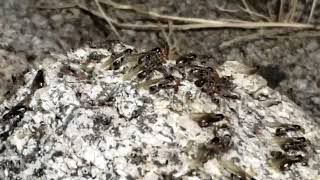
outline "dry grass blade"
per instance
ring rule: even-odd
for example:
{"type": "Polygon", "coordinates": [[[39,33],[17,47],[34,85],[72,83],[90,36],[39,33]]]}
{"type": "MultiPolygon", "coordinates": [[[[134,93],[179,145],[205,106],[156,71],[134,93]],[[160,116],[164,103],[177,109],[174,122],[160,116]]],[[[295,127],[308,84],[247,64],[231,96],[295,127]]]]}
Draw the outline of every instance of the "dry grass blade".
{"type": "Polygon", "coordinates": [[[286,39],[291,38],[289,39],[298,38],[316,38],[320,37],[320,32],[318,31],[301,31],[298,29],[271,29],[265,30],[267,29],[262,29],[258,32],[241,36],[238,36],[230,40],[223,42],[219,45],[219,48],[222,49],[228,48],[242,44],[250,42],[257,40],[266,39],[286,39]]]}
{"type": "Polygon", "coordinates": [[[278,22],[282,22],[284,18],[284,3],[285,5],[284,0],[280,0],[280,4],[278,16],[278,22]]]}
{"type": "Polygon", "coordinates": [[[107,22],[112,30],[115,34],[119,40],[123,40],[122,39],[120,35],[114,26],[112,22],[112,19],[108,16],[106,15],[100,4],[98,0],[95,0],[96,5],[97,5],[99,10],[103,16],[103,17],[107,22]]]}
{"type": "Polygon", "coordinates": [[[291,5],[290,12],[288,14],[287,22],[293,22],[294,20],[295,15],[297,7],[298,1],[299,0],[291,0],[290,3],[291,1],[290,7],[291,5]]]}
{"type": "Polygon", "coordinates": [[[75,8],[78,6],[75,4],[65,4],[67,5],[57,6],[35,6],[32,8],[43,9],[66,9],[71,8],[75,8]]]}
{"type": "Polygon", "coordinates": [[[233,46],[235,44],[247,42],[252,40],[259,39],[263,36],[264,32],[258,31],[260,32],[255,33],[242,36],[239,36],[235,38],[228,41],[226,41],[220,44],[219,47],[221,49],[227,48],[233,46]]]}
{"type": "Polygon", "coordinates": [[[162,19],[170,20],[175,21],[185,22],[192,23],[204,23],[217,24],[217,25],[221,24],[221,21],[215,20],[204,19],[198,18],[182,17],[166,15],[159,14],[155,12],[150,11],[146,11],[140,8],[134,7],[136,6],[127,5],[116,3],[110,0],[99,0],[100,2],[113,7],[113,8],[123,10],[127,10],[134,11],[134,12],[146,15],[157,18],[162,19]]]}
{"type": "Polygon", "coordinates": [[[313,0],[312,6],[311,9],[308,20],[308,23],[310,23],[313,17],[314,12],[317,2],[317,0],[313,0]]]}
{"type": "Polygon", "coordinates": [[[219,48],[222,49],[228,48],[233,46],[237,44],[244,43],[260,39],[266,37],[275,37],[281,35],[287,34],[291,32],[295,32],[292,30],[279,29],[275,29],[265,30],[262,29],[258,31],[258,32],[242,36],[238,36],[230,40],[224,42],[220,44],[219,48]]]}
{"type": "Polygon", "coordinates": [[[234,9],[227,9],[221,6],[218,6],[217,4],[216,9],[222,12],[231,13],[236,13],[240,10],[234,9]]]}
{"type": "MultiPolygon", "coordinates": [[[[320,27],[315,25],[299,23],[292,23],[270,22],[257,22],[239,21],[217,20],[213,20],[197,18],[180,17],[164,15],[152,12],[146,12],[141,10],[135,9],[141,13],[146,13],[151,16],[160,18],[169,21],[181,21],[186,24],[176,24],[172,23],[171,28],[175,30],[182,31],[200,29],[228,28],[250,29],[269,28],[292,28],[315,29],[319,29],[320,27]]],[[[169,27],[167,24],[155,23],[143,23],[139,24],[129,23],[123,23],[116,20],[96,10],[91,9],[79,3],[78,2],[77,7],[96,16],[104,19],[108,22],[117,27],[125,29],[142,30],[151,30],[160,31],[163,29],[169,30],[169,27]]],[[[123,10],[134,10],[135,8],[131,6],[127,5],[117,4],[113,4],[115,8],[119,8],[123,10]]],[[[104,3],[109,2],[113,2],[108,0],[103,0],[104,3]]]]}

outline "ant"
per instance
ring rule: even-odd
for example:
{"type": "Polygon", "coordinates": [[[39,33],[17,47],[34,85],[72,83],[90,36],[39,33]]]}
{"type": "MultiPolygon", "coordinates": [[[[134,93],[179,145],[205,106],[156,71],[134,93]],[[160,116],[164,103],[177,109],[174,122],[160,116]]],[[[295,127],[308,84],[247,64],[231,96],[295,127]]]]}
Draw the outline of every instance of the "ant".
{"type": "Polygon", "coordinates": [[[201,91],[206,93],[207,94],[212,97],[216,94],[222,95],[224,97],[233,98],[231,99],[236,99],[239,97],[229,92],[231,91],[228,91],[233,88],[233,84],[231,82],[231,77],[220,77],[217,71],[211,67],[207,67],[197,66],[190,70],[190,74],[196,78],[194,82],[195,85],[201,89],[201,91]]]}
{"type": "Polygon", "coordinates": [[[160,80],[158,84],[156,85],[151,86],[149,87],[150,93],[154,94],[155,93],[159,92],[162,89],[174,89],[174,92],[177,93],[180,85],[180,80],[177,78],[171,75],[169,75],[164,78],[165,79],[160,80]]]}
{"type": "Polygon", "coordinates": [[[273,140],[282,148],[280,149],[282,149],[287,152],[291,150],[292,151],[306,151],[306,148],[309,143],[309,142],[306,138],[302,137],[294,137],[290,138],[284,137],[278,137],[273,140]]]}
{"type": "Polygon", "coordinates": [[[219,126],[214,126],[214,130],[213,131],[214,137],[209,141],[201,146],[200,145],[199,154],[199,158],[201,162],[204,162],[213,157],[217,155],[219,155],[228,151],[232,146],[232,138],[229,125],[223,124],[219,126]]]}
{"type": "Polygon", "coordinates": [[[45,70],[42,69],[38,70],[38,71],[33,81],[31,86],[31,90],[32,92],[36,91],[36,90],[41,88],[44,87],[45,83],[44,71],[45,70]]]}
{"type": "Polygon", "coordinates": [[[227,134],[221,137],[217,136],[212,139],[206,144],[206,149],[211,152],[209,153],[217,154],[222,152],[226,152],[231,146],[231,135],[227,134]]]}
{"type": "Polygon", "coordinates": [[[295,155],[289,155],[285,154],[280,151],[272,151],[271,154],[272,159],[271,160],[271,165],[275,168],[281,171],[284,171],[289,170],[292,165],[296,163],[303,163],[301,164],[305,166],[308,164],[308,160],[306,156],[301,154],[295,155]]]}
{"type": "Polygon", "coordinates": [[[129,58],[133,58],[136,63],[126,75],[127,78],[131,78],[135,76],[140,80],[149,79],[153,78],[152,77],[153,72],[157,71],[165,75],[167,75],[168,74],[166,69],[163,65],[167,57],[166,50],[162,48],[157,47],[150,50],[150,51],[138,54],[132,55],[131,54],[129,58]]]}
{"type": "Polygon", "coordinates": [[[275,136],[283,136],[287,134],[287,132],[292,131],[301,131],[303,134],[305,131],[300,125],[292,124],[281,124],[279,125],[278,125],[276,129],[275,136]]]}
{"type": "Polygon", "coordinates": [[[11,110],[7,113],[3,115],[2,119],[6,121],[7,120],[9,120],[13,118],[14,117],[18,116],[19,118],[23,118],[24,113],[26,112],[28,108],[22,104],[20,102],[19,104],[11,108],[11,110]]]}

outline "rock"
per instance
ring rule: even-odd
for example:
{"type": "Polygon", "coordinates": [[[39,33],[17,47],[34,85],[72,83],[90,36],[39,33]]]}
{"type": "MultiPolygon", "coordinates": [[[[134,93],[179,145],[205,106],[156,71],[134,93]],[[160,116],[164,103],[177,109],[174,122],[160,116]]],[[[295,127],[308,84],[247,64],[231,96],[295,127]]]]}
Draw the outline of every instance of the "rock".
{"type": "Polygon", "coordinates": [[[25,75],[25,85],[21,86],[13,97],[4,101],[0,106],[2,117],[0,124],[0,179],[30,178],[58,179],[62,178],[113,179],[224,179],[232,177],[243,179],[319,179],[320,158],[318,144],[320,132],[318,125],[290,100],[276,91],[268,87],[266,80],[238,62],[228,61],[221,66],[210,68],[185,57],[176,62],[168,60],[164,65],[160,63],[164,57],[160,48],[138,55],[130,55],[132,47],[119,44],[111,51],[104,49],[94,49],[87,47],[69,53],[65,56],[56,56],[56,62],[49,65],[43,64],[41,71],[33,70],[25,75]],[[186,72],[184,79],[182,72],[186,72]]]}

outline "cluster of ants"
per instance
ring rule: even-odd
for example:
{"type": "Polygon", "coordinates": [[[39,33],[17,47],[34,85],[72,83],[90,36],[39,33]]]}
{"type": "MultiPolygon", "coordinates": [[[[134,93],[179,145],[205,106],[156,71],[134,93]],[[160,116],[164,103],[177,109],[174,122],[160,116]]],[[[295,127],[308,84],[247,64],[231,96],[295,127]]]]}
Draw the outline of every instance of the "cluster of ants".
{"type": "MultiPolygon", "coordinates": [[[[234,86],[231,81],[231,77],[220,77],[217,71],[213,67],[207,66],[197,60],[197,55],[193,53],[190,53],[183,55],[176,59],[173,66],[165,66],[166,59],[168,59],[168,52],[166,48],[155,48],[150,51],[138,54],[131,54],[134,52],[129,49],[125,50],[122,54],[114,55],[107,64],[115,70],[120,68],[120,64],[124,65],[133,62],[137,62],[126,72],[125,79],[130,79],[134,77],[140,82],[144,81],[144,83],[140,83],[143,87],[147,87],[152,94],[159,92],[160,90],[173,89],[175,93],[179,90],[180,82],[186,80],[191,82],[203,92],[210,96],[214,100],[216,95],[231,98],[238,98],[230,92],[234,86]],[[153,79],[156,73],[160,73],[163,78],[153,79]]],[[[202,148],[205,152],[206,156],[210,156],[214,154],[218,154],[222,152],[226,152],[230,147],[231,141],[231,133],[220,136],[218,132],[221,129],[226,130],[230,127],[226,125],[219,126],[214,124],[225,119],[224,114],[206,113],[196,113],[192,114],[192,119],[196,121],[201,128],[205,128],[213,125],[215,129],[214,131],[215,137],[202,148]]]]}
{"type": "Polygon", "coordinates": [[[256,180],[252,175],[248,173],[238,165],[234,162],[230,160],[225,161],[221,160],[222,154],[227,152],[233,147],[232,138],[232,130],[228,124],[224,123],[216,124],[219,122],[227,118],[222,114],[210,113],[200,113],[192,115],[193,120],[196,121],[201,128],[205,128],[213,126],[213,131],[214,137],[210,140],[200,146],[197,159],[204,164],[208,160],[209,160],[215,157],[220,161],[220,165],[227,171],[231,174],[231,179],[245,179],[256,180]]]}
{"type": "MultiPolygon", "coordinates": [[[[168,53],[165,48],[155,48],[147,52],[138,54],[132,54],[132,50],[126,50],[121,54],[115,55],[106,64],[112,69],[117,70],[121,68],[121,65],[129,64],[134,62],[125,75],[126,80],[134,78],[139,81],[141,86],[148,89],[151,94],[157,93],[161,90],[173,89],[176,94],[182,81],[186,80],[193,83],[197,87],[204,93],[208,95],[215,103],[217,95],[228,98],[236,99],[239,97],[231,93],[231,91],[234,87],[232,82],[232,78],[227,76],[221,77],[215,68],[206,65],[197,60],[197,55],[193,53],[185,54],[176,59],[174,64],[171,66],[165,66],[168,53]],[[162,78],[154,78],[154,74],[158,74],[162,74],[162,78]]],[[[216,123],[225,119],[224,114],[208,113],[192,113],[192,119],[202,128],[207,128],[212,126],[214,129],[213,131],[214,137],[206,143],[199,146],[198,158],[201,162],[205,162],[215,156],[220,155],[228,151],[232,147],[231,134],[231,128],[226,124],[217,125],[216,123]]],[[[235,172],[230,171],[232,175],[244,178],[248,176],[245,172],[235,165],[232,165],[239,171],[235,172]]]]}
{"type": "MultiPolygon", "coordinates": [[[[163,65],[166,61],[168,53],[162,48],[155,48],[147,52],[138,55],[136,64],[126,75],[130,78],[135,77],[140,81],[145,81],[142,86],[148,86],[150,93],[156,93],[164,89],[173,89],[175,93],[179,90],[180,82],[186,80],[191,82],[203,92],[210,96],[214,101],[217,94],[223,97],[236,99],[238,97],[230,92],[234,87],[231,77],[220,77],[217,71],[213,67],[207,66],[197,61],[197,55],[192,53],[185,54],[176,59],[174,66],[167,67],[163,65]],[[162,78],[152,80],[153,76],[157,72],[162,74],[162,78]],[[179,76],[176,76],[174,72],[178,72],[179,76]]],[[[272,162],[272,166],[282,171],[287,170],[295,163],[302,163],[303,165],[307,165],[307,154],[298,154],[295,152],[305,152],[309,141],[302,137],[285,137],[289,131],[303,131],[300,125],[289,125],[287,124],[277,127],[275,135],[276,135],[276,142],[284,152],[280,151],[271,151],[272,162]]],[[[204,145],[201,148],[202,157],[208,159],[213,156],[228,151],[231,147],[231,135],[227,133],[227,134],[221,136],[216,133],[220,130],[228,130],[228,125],[217,126],[213,124],[224,119],[224,114],[207,113],[203,113],[193,116],[193,119],[197,122],[199,126],[203,128],[211,126],[215,126],[215,137],[204,145]]],[[[125,60],[121,58],[117,61],[113,61],[113,68],[119,68],[119,64],[123,63],[125,60]]],[[[127,50],[124,54],[128,54],[127,50]]]]}
{"type": "Polygon", "coordinates": [[[187,80],[192,82],[205,93],[214,99],[215,95],[231,98],[239,98],[230,92],[234,86],[229,76],[224,77],[220,77],[215,68],[201,64],[197,59],[197,55],[193,53],[185,54],[176,59],[174,66],[165,66],[166,61],[168,58],[168,50],[165,48],[158,48],[158,47],[146,52],[133,54],[133,50],[128,49],[119,54],[113,54],[113,57],[105,64],[115,70],[120,69],[121,65],[129,64],[133,64],[126,73],[125,79],[129,79],[136,78],[139,82],[143,82],[141,86],[146,86],[153,95],[163,89],[173,89],[176,94],[182,81],[187,80]],[[162,78],[152,79],[155,74],[161,74],[162,78]],[[178,75],[173,75],[177,72],[178,75]]]}
{"type": "Polygon", "coordinates": [[[213,129],[214,138],[213,138],[201,148],[203,149],[201,150],[205,151],[205,157],[210,159],[212,156],[228,151],[231,146],[231,138],[230,127],[226,124],[224,123],[219,125],[215,123],[217,123],[225,119],[225,117],[223,114],[209,113],[197,113],[192,115],[192,119],[202,128],[206,128],[212,126],[213,126],[214,130],[213,129]]]}
{"type": "Polygon", "coordinates": [[[271,154],[272,160],[271,158],[271,163],[273,167],[281,171],[289,170],[292,165],[296,163],[300,163],[305,166],[308,164],[308,149],[307,149],[310,143],[305,137],[290,137],[288,136],[288,132],[300,132],[304,133],[304,129],[299,125],[293,124],[281,124],[276,127],[274,142],[278,145],[279,145],[282,151],[272,151],[271,154]]]}
{"type": "MultiPolygon", "coordinates": [[[[143,86],[148,86],[150,93],[156,93],[164,89],[172,89],[177,92],[182,81],[187,80],[194,83],[201,91],[207,94],[212,98],[216,95],[220,95],[224,97],[238,98],[230,92],[234,86],[231,81],[231,77],[220,77],[217,71],[213,68],[197,61],[197,55],[193,53],[189,53],[181,56],[175,60],[175,64],[172,66],[165,66],[164,64],[168,58],[168,52],[166,48],[154,48],[153,50],[138,54],[131,54],[134,52],[130,49],[126,49],[122,54],[114,54],[110,61],[106,63],[113,69],[117,71],[120,67],[120,64],[124,65],[133,62],[137,62],[126,72],[125,79],[129,79],[136,77],[139,82],[144,81],[143,86]],[[155,72],[162,74],[162,78],[152,79],[155,72]],[[178,75],[173,75],[176,71],[178,75]]],[[[211,126],[215,126],[215,137],[204,147],[208,154],[216,154],[227,151],[230,146],[231,136],[228,134],[220,137],[217,132],[221,129],[228,129],[228,125],[217,126],[216,123],[225,119],[224,114],[208,113],[197,113],[192,115],[192,119],[197,122],[202,129],[211,126]]]]}

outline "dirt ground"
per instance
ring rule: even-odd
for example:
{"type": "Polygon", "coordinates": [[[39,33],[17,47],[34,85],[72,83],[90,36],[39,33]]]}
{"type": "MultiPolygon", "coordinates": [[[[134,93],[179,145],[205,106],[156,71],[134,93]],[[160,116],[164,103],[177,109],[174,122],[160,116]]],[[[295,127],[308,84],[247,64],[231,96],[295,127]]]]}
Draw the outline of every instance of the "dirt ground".
{"type": "MultiPolygon", "coordinates": [[[[170,37],[171,43],[176,42],[176,49],[178,53],[193,52],[218,64],[228,60],[240,61],[250,66],[259,67],[257,71],[268,80],[269,85],[289,97],[306,111],[320,124],[320,45],[319,32],[313,31],[292,30],[288,29],[250,30],[218,28],[220,29],[186,31],[182,32],[173,31],[170,37]],[[229,44],[230,40],[244,37],[241,41],[229,44]],[[251,40],[245,38],[256,33],[258,37],[251,40]]],[[[60,0],[49,1],[43,0],[0,0],[0,48],[13,52],[31,62],[39,61],[52,52],[57,53],[63,53],[90,43],[98,43],[102,41],[117,40],[115,34],[106,26],[104,21],[92,15],[77,8],[52,8],[72,3],[72,1],[60,0]],[[36,6],[52,7],[51,9],[41,9],[36,6]]],[[[217,0],[203,0],[197,1],[185,0],[179,1],[165,0],[159,1],[136,0],[132,1],[120,1],[129,4],[141,5],[160,13],[173,15],[214,19],[221,18],[228,18],[246,20],[259,20],[240,10],[241,2],[236,0],[221,1],[217,0]]],[[[164,37],[163,33],[151,31],[139,31],[118,29],[123,41],[140,49],[148,49],[158,45],[159,40],[164,37]]],[[[306,22],[311,8],[312,0],[299,1],[297,10],[296,21],[306,22]]],[[[128,21],[153,21],[144,17],[111,9],[106,12],[113,17],[128,21]]],[[[258,12],[266,14],[266,4],[270,1],[271,9],[276,12],[277,0],[248,1],[258,12]]],[[[316,9],[312,23],[320,24],[320,7],[316,9]]]]}

